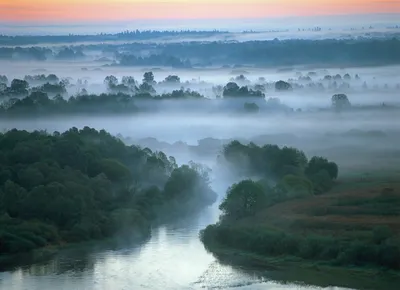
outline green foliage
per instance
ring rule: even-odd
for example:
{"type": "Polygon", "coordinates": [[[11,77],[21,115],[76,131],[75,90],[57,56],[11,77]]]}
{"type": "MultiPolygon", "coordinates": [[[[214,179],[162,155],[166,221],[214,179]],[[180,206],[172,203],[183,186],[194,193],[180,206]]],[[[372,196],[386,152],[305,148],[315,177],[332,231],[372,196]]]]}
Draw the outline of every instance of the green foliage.
{"type": "Polygon", "coordinates": [[[298,257],[307,260],[324,261],[334,265],[357,266],[365,266],[372,265],[392,269],[400,269],[400,244],[395,242],[391,243],[386,242],[379,245],[358,240],[352,241],[342,240],[336,237],[312,235],[304,236],[288,234],[284,232],[271,230],[260,227],[249,227],[226,224],[211,225],[201,232],[201,238],[206,247],[211,249],[215,246],[222,246],[250,252],[267,256],[277,256],[288,255],[298,257]]]}
{"type": "Polygon", "coordinates": [[[328,191],[332,188],[333,184],[333,180],[327,170],[323,169],[314,174],[309,177],[313,184],[314,188],[314,193],[318,195],[324,193],[328,191]]]}
{"type": "Polygon", "coordinates": [[[170,75],[166,77],[165,80],[166,83],[180,83],[181,81],[179,76],[175,75],[170,75]]]}
{"type": "Polygon", "coordinates": [[[164,193],[166,197],[170,199],[174,199],[178,196],[180,196],[180,202],[186,202],[191,201],[200,204],[209,204],[215,202],[215,195],[211,189],[209,183],[208,172],[201,166],[192,162],[190,165],[184,165],[173,170],[170,177],[166,183],[164,189],[164,193]]]}
{"type": "Polygon", "coordinates": [[[223,90],[223,94],[224,98],[263,98],[266,96],[260,91],[255,91],[251,89],[250,89],[246,86],[240,87],[234,82],[230,82],[225,86],[223,90]]]}
{"type": "Polygon", "coordinates": [[[313,192],[317,194],[324,193],[330,189],[338,175],[338,167],[335,162],[330,162],[326,159],[321,157],[313,157],[308,161],[306,155],[301,151],[295,148],[285,147],[280,148],[275,145],[267,145],[260,147],[252,143],[245,145],[237,141],[233,141],[224,147],[223,154],[227,163],[229,168],[240,177],[257,176],[274,180],[277,184],[274,192],[281,195],[280,200],[286,200],[282,197],[290,198],[308,195],[313,192]]]}
{"type": "Polygon", "coordinates": [[[266,203],[266,195],[262,186],[256,182],[249,180],[245,180],[233,185],[228,189],[227,194],[220,206],[220,210],[222,211],[224,219],[233,220],[239,219],[253,215],[260,209],[264,207],[266,203]]]}
{"type": "Polygon", "coordinates": [[[6,84],[8,84],[8,80],[7,76],[3,75],[0,75],[0,83],[8,85],[6,84]]]}
{"type": "Polygon", "coordinates": [[[307,176],[312,176],[319,173],[320,171],[325,170],[333,180],[338,178],[338,167],[336,163],[330,162],[325,158],[319,157],[312,157],[308,164],[306,169],[305,172],[307,176]]]}
{"type": "Polygon", "coordinates": [[[143,83],[153,84],[155,82],[155,78],[153,72],[145,72],[143,76],[143,83]]]}
{"type": "Polygon", "coordinates": [[[117,160],[113,159],[104,159],[99,162],[99,172],[100,172],[104,173],[109,180],[114,181],[121,181],[126,179],[130,177],[130,172],[129,168],[117,160]]]}
{"type": "Polygon", "coordinates": [[[347,96],[348,95],[342,94],[336,94],[331,97],[332,106],[336,111],[341,111],[347,109],[351,107],[351,104],[347,96]]]}
{"type": "Polygon", "coordinates": [[[276,189],[282,197],[282,200],[286,200],[301,197],[309,196],[313,194],[313,185],[311,181],[304,177],[297,176],[293,175],[287,175],[282,178],[282,180],[277,184],[276,189]]]}
{"type": "Polygon", "coordinates": [[[1,154],[0,177],[3,182],[0,185],[0,254],[22,252],[64,241],[71,242],[103,238],[130,229],[138,236],[148,234],[150,223],[157,216],[158,210],[172,204],[179,205],[173,209],[177,211],[191,200],[198,207],[208,204],[215,201],[215,194],[209,189],[207,172],[200,165],[182,166],[177,168],[174,158],[169,158],[162,152],[153,152],[134,146],[127,146],[121,141],[103,130],[99,131],[86,127],[80,131],[75,127],[63,133],[49,134],[45,132],[35,131],[31,133],[14,129],[0,135],[0,150],[1,154]]]}
{"type": "Polygon", "coordinates": [[[275,90],[278,91],[288,91],[292,90],[292,88],[291,84],[290,84],[286,82],[281,80],[281,81],[276,82],[275,85],[275,90]]]}
{"type": "Polygon", "coordinates": [[[13,79],[12,83],[11,81],[11,87],[10,85],[11,90],[16,92],[21,93],[25,92],[29,87],[29,85],[27,81],[18,79],[13,79]]]}

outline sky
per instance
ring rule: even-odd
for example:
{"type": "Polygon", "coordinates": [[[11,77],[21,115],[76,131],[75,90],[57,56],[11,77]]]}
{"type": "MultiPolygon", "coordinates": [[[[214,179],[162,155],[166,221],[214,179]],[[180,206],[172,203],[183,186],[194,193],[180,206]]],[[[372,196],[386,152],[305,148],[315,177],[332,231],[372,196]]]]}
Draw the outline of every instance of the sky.
{"type": "Polygon", "coordinates": [[[0,0],[0,21],[5,22],[21,23],[35,21],[42,22],[73,23],[79,21],[111,21],[167,19],[225,19],[282,17],[291,16],[314,16],[338,14],[399,13],[400,13],[400,0],[115,0],[109,1],[101,0],[0,0]]]}

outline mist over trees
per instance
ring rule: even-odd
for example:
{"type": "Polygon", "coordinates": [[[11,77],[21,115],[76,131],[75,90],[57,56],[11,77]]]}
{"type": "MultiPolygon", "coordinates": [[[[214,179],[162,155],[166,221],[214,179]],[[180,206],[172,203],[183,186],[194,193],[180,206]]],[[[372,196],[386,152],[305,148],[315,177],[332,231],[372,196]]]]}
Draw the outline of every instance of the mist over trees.
{"type": "Polygon", "coordinates": [[[76,46],[64,47],[60,49],[39,47],[0,47],[0,59],[9,60],[33,60],[42,61],[56,59],[63,59],[76,60],[87,58],[85,51],[104,51],[111,52],[117,62],[112,65],[131,66],[155,65],[180,68],[199,67],[215,65],[253,65],[258,67],[287,66],[310,64],[321,64],[339,66],[391,65],[400,63],[400,41],[395,37],[391,39],[373,39],[331,40],[327,39],[319,40],[281,40],[234,42],[189,42],[184,45],[180,43],[146,44],[136,44],[108,45],[96,44],[86,47],[76,46]],[[159,52],[140,56],[139,51],[147,52],[155,49],[159,52]]]}
{"type": "Polygon", "coordinates": [[[208,250],[217,252],[222,249],[259,258],[294,259],[300,267],[308,262],[315,265],[375,267],[381,269],[399,269],[400,251],[396,227],[372,227],[399,213],[400,205],[397,189],[391,189],[392,176],[385,188],[369,189],[371,184],[384,185],[370,177],[396,172],[398,165],[398,135],[400,79],[397,72],[400,61],[400,42],[398,38],[369,36],[338,39],[249,40],[255,31],[242,32],[242,41],[235,41],[235,35],[222,31],[127,31],[119,34],[0,37],[0,61],[4,68],[0,76],[0,119],[3,131],[0,135],[0,261],[5,256],[73,243],[117,237],[135,241],[149,236],[153,226],[176,219],[183,223],[203,210],[210,216],[198,223],[202,226],[212,217],[217,224],[208,226],[200,235],[208,250]],[[221,215],[217,223],[217,208],[207,208],[218,199],[211,185],[218,189],[221,215]],[[344,187],[363,185],[369,190],[352,190],[331,194],[344,187]],[[353,222],[364,219],[368,221],[353,228],[353,222]],[[346,183],[355,174],[354,184],[346,183]],[[364,168],[377,171],[364,173],[364,168]]]}
{"type": "Polygon", "coordinates": [[[63,242],[76,242],[107,237],[117,234],[123,234],[136,239],[143,238],[149,234],[151,221],[163,215],[163,211],[179,213],[191,211],[214,202],[216,196],[209,186],[208,171],[205,167],[194,163],[178,166],[173,157],[168,157],[162,152],[154,152],[134,146],[128,146],[103,130],[99,131],[86,127],[81,130],[73,128],[63,133],[56,132],[52,134],[41,131],[32,132],[12,130],[0,135],[1,162],[0,171],[0,254],[12,254],[30,251],[34,249],[63,242]]]}

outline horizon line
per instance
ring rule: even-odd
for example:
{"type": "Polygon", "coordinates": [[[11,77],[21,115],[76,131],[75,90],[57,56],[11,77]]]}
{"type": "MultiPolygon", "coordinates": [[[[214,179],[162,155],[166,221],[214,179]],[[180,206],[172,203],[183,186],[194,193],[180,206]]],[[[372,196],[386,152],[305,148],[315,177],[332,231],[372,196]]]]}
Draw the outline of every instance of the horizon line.
{"type": "Polygon", "coordinates": [[[228,18],[224,17],[220,18],[215,17],[207,18],[151,18],[153,19],[145,18],[137,18],[118,20],[108,20],[104,21],[100,20],[82,20],[78,21],[62,20],[58,21],[48,20],[40,20],[42,21],[34,20],[10,21],[0,21],[0,24],[9,26],[10,27],[23,27],[28,25],[31,27],[40,27],[49,25],[64,26],[71,26],[94,25],[103,23],[105,24],[130,23],[138,21],[139,22],[154,22],[163,21],[186,22],[205,21],[209,20],[222,22],[231,21],[246,20],[255,21],[273,19],[302,18],[302,19],[313,18],[338,17],[365,16],[393,16],[400,15],[400,12],[390,12],[368,13],[361,12],[359,13],[339,13],[329,14],[307,15],[283,15],[277,16],[251,17],[244,17],[228,18]]]}

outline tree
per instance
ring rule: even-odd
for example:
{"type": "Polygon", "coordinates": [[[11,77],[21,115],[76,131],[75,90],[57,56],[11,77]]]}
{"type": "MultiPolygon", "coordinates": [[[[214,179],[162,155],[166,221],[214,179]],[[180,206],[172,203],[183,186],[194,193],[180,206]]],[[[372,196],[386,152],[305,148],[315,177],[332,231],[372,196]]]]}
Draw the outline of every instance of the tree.
{"type": "Polygon", "coordinates": [[[7,85],[5,83],[1,83],[0,81],[0,94],[6,91],[7,91],[7,85]]]}
{"type": "Polygon", "coordinates": [[[281,80],[275,83],[275,90],[278,91],[287,91],[292,90],[292,85],[287,82],[281,80]]]}
{"type": "Polygon", "coordinates": [[[49,74],[46,79],[48,79],[46,80],[50,83],[59,83],[60,81],[58,77],[54,74],[49,74]]]}
{"type": "Polygon", "coordinates": [[[8,84],[8,80],[7,76],[3,75],[0,75],[0,84],[6,84],[7,85],[8,84]]]}
{"type": "Polygon", "coordinates": [[[348,95],[342,94],[336,94],[331,97],[332,106],[336,111],[341,111],[347,109],[351,107],[351,104],[347,96],[348,95]]]}
{"type": "Polygon", "coordinates": [[[230,82],[224,87],[223,91],[223,95],[224,97],[229,96],[235,96],[237,95],[240,88],[237,83],[234,82],[230,82]]]}
{"type": "Polygon", "coordinates": [[[181,81],[179,77],[180,76],[174,75],[170,75],[166,77],[165,80],[166,83],[180,83],[181,81]]]}
{"type": "Polygon", "coordinates": [[[156,93],[156,91],[152,85],[149,83],[145,82],[143,83],[139,86],[139,90],[141,93],[145,93],[154,94],[156,93]]]}
{"type": "Polygon", "coordinates": [[[27,81],[19,79],[13,79],[13,81],[11,83],[11,90],[18,93],[25,93],[29,87],[29,85],[27,81]]]}
{"type": "Polygon", "coordinates": [[[104,83],[108,88],[112,88],[118,85],[118,80],[115,76],[111,75],[109,76],[108,76],[104,79],[104,83]]]}
{"type": "Polygon", "coordinates": [[[338,81],[342,80],[342,76],[340,74],[337,74],[332,78],[336,81],[338,81]]]}
{"type": "Polygon", "coordinates": [[[143,83],[153,84],[155,81],[154,75],[153,72],[145,72],[143,76],[143,83]]]}
{"type": "Polygon", "coordinates": [[[237,83],[233,82],[229,82],[224,88],[223,92],[223,96],[226,97],[240,98],[243,97],[250,97],[263,98],[266,96],[260,91],[255,91],[248,88],[247,86],[239,87],[237,83]]]}
{"type": "Polygon", "coordinates": [[[131,88],[135,88],[137,83],[136,84],[136,80],[133,77],[129,76],[123,76],[122,79],[122,84],[123,84],[131,88]]]}
{"type": "Polygon", "coordinates": [[[321,194],[325,193],[331,189],[333,185],[333,180],[327,170],[323,169],[322,169],[309,177],[313,184],[314,190],[314,194],[318,195],[321,194]]]}
{"type": "Polygon", "coordinates": [[[130,175],[131,174],[129,168],[128,168],[123,164],[117,160],[113,159],[103,159],[99,164],[99,173],[104,173],[110,181],[122,181],[127,179],[130,175]]]}
{"type": "Polygon", "coordinates": [[[255,90],[258,91],[265,92],[265,90],[266,90],[264,85],[260,84],[256,84],[254,87],[255,90]]]}
{"type": "Polygon", "coordinates": [[[244,83],[248,82],[248,79],[242,74],[238,76],[234,79],[235,81],[240,83],[244,83]]]}
{"type": "Polygon", "coordinates": [[[282,179],[278,184],[276,189],[281,196],[280,198],[284,200],[300,197],[312,195],[313,193],[313,185],[311,181],[306,178],[300,176],[290,175],[285,175],[282,179]]]}
{"type": "Polygon", "coordinates": [[[219,208],[223,213],[223,218],[230,220],[230,219],[235,220],[243,218],[249,216],[253,215],[259,210],[265,206],[266,202],[266,196],[264,192],[263,187],[258,183],[251,180],[245,180],[233,185],[228,189],[227,194],[225,198],[221,204],[219,208]]]}
{"type": "Polygon", "coordinates": [[[307,176],[311,176],[317,173],[322,170],[326,170],[328,173],[331,179],[335,180],[338,176],[338,168],[337,164],[333,162],[329,162],[326,158],[314,156],[310,160],[305,171],[305,172],[307,176]]]}
{"type": "Polygon", "coordinates": [[[332,188],[334,180],[336,180],[338,176],[338,168],[337,164],[333,162],[329,162],[326,158],[313,156],[309,162],[305,171],[306,176],[313,182],[314,186],[314,194],[321,194],[326,192],[332,188]]]}

